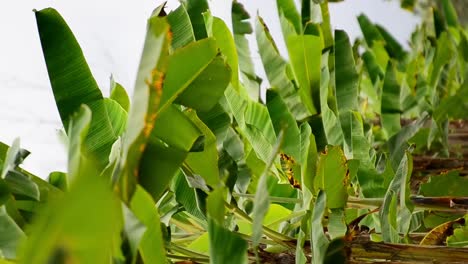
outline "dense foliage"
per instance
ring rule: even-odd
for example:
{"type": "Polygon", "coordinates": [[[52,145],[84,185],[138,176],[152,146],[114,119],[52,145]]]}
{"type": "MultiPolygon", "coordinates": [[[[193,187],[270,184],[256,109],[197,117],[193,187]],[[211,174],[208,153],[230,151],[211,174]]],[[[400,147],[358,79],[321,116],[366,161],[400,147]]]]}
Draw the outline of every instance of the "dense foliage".
{"type": "Polygon", "coordinates": [[[252,26],[249,15],[240,3],[232,2],[232,33],[224,20],[211,16],[207,1],[187,0],[167,15],[163,5],[155,9],[148,21],[146,37],[132,99],[120,84],[111,79],[110,97],[105,99],[92,75],[74,35],[58,12],[50,8],[34,12],[53,93],[68,140],[68,172],[51,172],[47,182],[18,167],[29,152],[20,148],[18,139],[10,146],[0,144],[0,263],[248,263],[252,262],[287,263],[329,263],[379,261],[468,261],[468,228],[466,224],[468,186],[459,169],[426,175],[415,174],[413,160],[419,157],[467,157],[466,144],[454,143],[450,137],[453,119],[466,119],[468,115],[468,34],[459,23],[450,0],[443,1],[443,11],[434,10],[412,35],[408,50],[394,39],[389,32],[363,15],[358,17],[364,38],[351,43],[346,32],[331,28],[327,1],[303,1],[299,9],[292,0],[277,0],[278,14],[288,54],[282,57],[261,16],[254,17],[252,26]],[[260,87],[262,81],[255,72],[247,36],[254,33],[270,88],[263,97],[260,87]]]}

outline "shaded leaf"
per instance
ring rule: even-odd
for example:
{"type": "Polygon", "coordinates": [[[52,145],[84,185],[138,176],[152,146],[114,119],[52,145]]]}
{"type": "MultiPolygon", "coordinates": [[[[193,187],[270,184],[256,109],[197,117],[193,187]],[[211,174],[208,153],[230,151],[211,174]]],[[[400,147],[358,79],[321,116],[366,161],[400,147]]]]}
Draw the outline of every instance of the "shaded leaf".
{"type": "Polygon", "coordinates": [[[248,246],[247,242],[234,233],[217,224],[213,219],[209,219],[208,231],[209,235],[210,247],[210,263],[216,264],[221,263],[240,263],[238,264],[248,263],[247,258],[247,250],[248,246]]]}
{"type": "Polygon", "coordinates": [[[173,177],[175,176],[183,162],[187,156],[188,152],[182,149],[166,146],[168,145],[159,140],[155,140],[148,143],[142,156],[139,166],[139,182],[146,191],[150,193],[154,200],[158,200],[167,188],[173,177]]]}
{"type": "Polygon", "coordinates": [[[255,195],[254,202],[253,214],[252,235],[252,241],[254,248],[258,247],[262,236],[263,230],[262,224],[265,217],[268,211],[270,205],[269,194],[267,186],[267,180],[271,166],[273,165],[274,161],[277,156],[283,141],[284,132],[280,132],[274,149],[270,155],[269,159],[263,172],[258,182],[255,195]]]}
{"type": "Polygon", "coordinates": [[[327,197],[325,192],[319,189],[312,213],[311,222],[311,230],[312,254],[313,256],[312,263],[316,264],[323,263],[325,256],[326,251],[329,244],[329,241],[325,235],[322,222],[325,213],[327,201],[327,197]]]}
{"type": "Polygon", "coordinates": [[[178,8],[170,12],[167,17],[167,20],[170,25],[172,34],[172,39],[171,46],[175,49],[180,48],[189,44],[190,43],[195,41],[195,37],[189,15],[186,9],[185,5],[181,4],[178,8]]]}
{"type": "Polygon", "coordinates": [[[396,79],[396,74],[395,67],[392,62],[389,62],[387,66],[382,92],[381,111],[381,119],[382,125],[386,132],[389,138],[398,132],[401,128],[400,123],[400,114],[401,110],[400,97],[400,85],[396,79]]]}
{"type": "Polygon", "coordinates": [[[300,137],[300,131],[293,116],[288,110],[286,105],[278,93],[273,90],[267,90],[267,108],[277,136],[284,129],[284,143],[282,147],[284,153],[294,158],[294,160],[301,161],[301,157],[300,150],[301,146],[300,137]]]}
{"type": "Polygon", "coordinates": [[[428,197],[454,196],[468,196],[468,189],[465,187],[468,186],[468,179],[465,178],[459,175],[458,171],[451,171],[449,172],[443,173],[440,175],[434,175],[430,177],[427,183],[423,183],[420,187],[419,194],[428,197]]]}
{"type": "Polygon", "coordinates": [[[371,47],[374,45],[374,42],[379,41],[384,41],[383,37],[382,36],[375,25],[371,22],[367,16],[363,14],[362,14],[358,16],[358,20],[360,27],[365,39],[368,46],[371,47]]]}
{"type": "MultiPolygon", "coordinates": [[[[328,52],[323,55],[322,62],[321,80],[320,97],[320,101],[322,120],[321,120],[323,127],[324,132],[327,143],[331,145],[341,145],[343,142],[343,135],[342,130],[340,126],[339,120],[334,112],[333,112],[328,103],[329,94],[329,90],[330,74],[328,66],[328,52]]],[[[314,134],[319,131],[314,130],[314,134]]]]}
{"type": "Polygon", "coordinates": [[[6,210],[5,206],[0,206],[0,233],[2,234],[0,238],[0,257],[10,259],[15,259],[18,246],[22,240],[26,239],[26,236],[19,226],[15,222],[8,214],[6,210]]]}
{"type": "Polygon", "coordinates": [[[119,181],[123,201],[129,202],[133,191],[136,187],[136,179],[140,161],[153,127],[154,122],[160,101],[162,85],[162,81],[166,72],[170,41],[168,34],[169,30],[169,26],[163,18],[158,17],[158,10],[162,10],[163,6],[159,6],[153,16],[148,19],[147,26],[146,38],[138,70],[131,107],[128,116],[127,128],[123,140],[122,148],[123,156],[120,162],[121,174],[119,181]]]}
{"type": "Polygon", "coordinates": [[[144,262],[151,263],[166,262],[165,246],[162,235],[159,213],[151,196],[140,187],[137,187],[130,203],[131,210],[140,221],[146,226],[146,230],[142,236],[139,245],[139,251],[144,262]]]}
{"type": "Polygon", "coordinates": [[[412,157],[408,152],[403,157],[400,163],[393,179],[385,195],[383,204],[379,214],[382,228],[382,236],[384,241],[387,242],[396,243],[400,241],[399,232],[407,233],[409,231],[411,218],[411,214],[413,207],[409,199],[410,196],[409,183],[412,171],[412,157]]]}
{"type": "MultiPolygon", "coordinates": [[[[62,199],[57,199],[48,203],[29,231],[31,235],[22,249],[20,258],[22,263],[39,263],[76,261],[82,263],[105,263],[111,261],[112,257],[118,254],[114,246],[120,244],[120,232],[122,221],[121,217],[120,204],[110,189],[106,180],[101,178],[90,169],[85,173],[80,174],[73,182],[70,187],[70,191],[64,195],[62,199]],[[36,249],[40,243],[41,250],[36,249]]],[[[83,170],[85,166],[80,168],[83,170]]]]}
{"type": "MultiPolygon", "coordinates": [[[[294,29],[296,34],[300,34],[302,32],[302,28],[301,17],[296,7],[294,0],[277,0],[276,2],[278,11],[278,15],[281,16],[283,15],[288,22],[292,25],[294,29]]],[[[286,39],[288,39],[290,35],[283,29],[283,34],[286,39]]]]}
{"type": "Polygon", "coordinates": [[[358,98],[358,79],[359,77],[357,72],[349,39],[345,31],[339,30],[335,30],[335,83],[337,107],[340,112],[347,110],[357,110],[358,98]]]}
{"type": "Polygon", "coordinates": [[[62,172],[55,171],[50,173],[48,178],[48,182],[59,189],[63,191],[66,191],[68,188],[68,181],[67,174],[62,172]]]}
{"type": "Polygon", "coordinates": [[[193,152],[189,153],[187,158],[186,163],[193,172],[194,173],[202,177],[208,185],[213,187],[217,187],[220,182],[220,179],[218,165],[218,153],[217,149],[216,138],[212,131],[200,120],[194,111],[189,111],[187,114],[190,119],[197,127],[203,134],[205,139],[203,151],[197,152],[193,152]]]}
{"type": "Polygon", "coordinates": [[[204,22],[203,15],[201,15],[209,9],[208,1],[206,0],[184,0],[184,5],[185,5],[191,21],[192,23],[194,33],[196,40],[199,40],[207,37],[207,34],[204,22]]]}

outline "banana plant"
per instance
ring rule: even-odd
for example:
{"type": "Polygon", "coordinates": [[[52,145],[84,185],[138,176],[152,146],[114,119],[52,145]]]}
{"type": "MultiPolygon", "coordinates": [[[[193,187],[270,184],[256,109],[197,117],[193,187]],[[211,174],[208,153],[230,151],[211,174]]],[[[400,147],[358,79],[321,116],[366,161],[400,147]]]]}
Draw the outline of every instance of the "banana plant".
{"type": "Polygon", "coordinates": [[[416,261],[466,261],[466,198],[465,181],[455,172],[432,176],[415,194],[413,188],[414,154],[425,153],[439,147],[441,154],[452,154],[447,141],[448,120],[465,117],[467,85],[465,77],[468,46],[466,31],[458,24],[449,1],[444,1],[443,17],[434,9],[434,19],[425,21],[412,36],[409,50],[397,42],[389,32],[362,15],[357,18],[365,38],[352,43],[345,30],[332,30],[328,1],[276,1],[283,39],[274,40],[262,16],[251,18],[242,3],[232,2],[232,21],[225,21],[211,14],[207,0],[187,0],[168,13],[164,4],[156,8],[148,20],[145,40],[132,97],[112,77],[109,98],[104,98],[87,64],[83,53],[71,30],[58,12],[51,8],[34,12],[53,94],[68,140],[68,172],[52,172],[46,182],[21,168],[20,164],[28,154],[16,141],[10,146],[0,143],[0,232],[0,263],[258,263],[279,261],[287,263],[343,263],[347,261],[382,260],[407,261],[409,255],[416,261]],[[255,71],[248,42],[255,37],[267,80],[261,80],[255,71]],[[287,54],[280,54],[276,41],[285,41],[287,54]],[[438,254],[431,256],[429,245],[438,245],[438,254]],[[436,186],[450,186],[451,192],[440,192],[436,186]],[[414,241],[421,232],[426,233],[418,246],[414,241]],[[264,98],[260,88],[262,83],[268,83],[264,98]]]}

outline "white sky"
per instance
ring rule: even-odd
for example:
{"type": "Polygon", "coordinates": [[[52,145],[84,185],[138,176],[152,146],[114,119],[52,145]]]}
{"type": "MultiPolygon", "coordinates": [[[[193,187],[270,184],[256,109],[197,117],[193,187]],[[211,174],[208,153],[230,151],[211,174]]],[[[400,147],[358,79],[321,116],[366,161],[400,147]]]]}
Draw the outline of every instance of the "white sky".
{"type": "MultiPolygon", "coordinates": [[[[114,75],[115,79],[126,87],[128,91],[132,90],[144,38],[146,21],[151,11],[163,1],[140,0],[136,1],[118,0],[1,0],[0,7],[3,11],[0,20],[0,93],[3,99],[0,105],[0,141],[10,144],[16,136],[21,138],[22,146],[33,153],[25,162],[25,167],[43,177],[53,170],[66,170],[66,154],[58,139],[57,132],[60,128],[60,121],[51,90],[38,36],[33,9],[40,9],[46,7],[54,7],[61,13],[73,31],[79,42],[87,59],[88,63],[104,94],[108,94],[110,73],[114,75]]],[[[374,0],[347,0],[342,3],[330,4],[331,17],[333,26],[347,31],[351,38],[361,35],[356,16],[363,12],[373,21],[383,25],[402,42],[406,42],[415,24],[419,21],[417,17],[399,8],[399,0],[388,1],[374,0]]],[[[280,49],[286,54],[280,31],[276,8],[275,0],[238,1],[244,3],[253,18],[257,12],[265,19],[280,49]]],[[[213,15],[225,18],[229,25],[231,0],[211,0],[210,5],[213,15]]],[[[254,49],[252,55],[256,60],[258,73],[263,76],[259,56],[254,49]]],[[[168,0],[168,8],[178,7],[178,1],[168,0]]]]}

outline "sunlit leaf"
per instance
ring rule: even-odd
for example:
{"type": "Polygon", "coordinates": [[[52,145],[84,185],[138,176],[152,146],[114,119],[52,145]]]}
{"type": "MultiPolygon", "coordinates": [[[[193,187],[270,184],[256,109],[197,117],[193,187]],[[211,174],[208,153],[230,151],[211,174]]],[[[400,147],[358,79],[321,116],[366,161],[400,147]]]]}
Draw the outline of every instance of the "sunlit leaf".
{"type": "MultiPolygon", "coordinates": [[[[221,56],[216,56],[206,67],[183,91],[175,100],[175,102],[204,112],[208,111],[216,105],[222,96],[224,91],[229,83],[231,76],[231,71],[229,67],[221,56]],[[199,100],[200,96],[204,100],[199,100]]],[[[181,78],[182,76],[178,75],[174,76],[170,75],[175,78],[181,78]]],[[[196,50],[196,49],[191,52],[201,52],[201,50],[196,50]]],[[[197,58],[185,58],[191,60],[197,58]]],[[[177,69],[172,69],[173,73],[177,69]]],[[[180,59],[178,66],[182,61],[180,59]]],[[[168,84],[167,89],[170,89],[168,84]]],[[[168,69],[170,72],[171,68],[168,69]]],[[[169,78],[169,74],[167,78],[169,78]]]]}
{"type": "Polygon", "coordinates": [[[180,167],[188,154],[186,150],[168,146],[160,140],[156,139],[148,143],[142,156],[138,170],[139,172],[139,182],[146,191],[150,193],[154,200],[158,200],[167,188],[172,179],[177,173],[180,167]]]}
{"type": "Polygon", "coordinates": [[[211,220],[221,226],[224,224],[225,212],[224,190],[222,188],[218,188],[210,193],[207,198],[207,213],[211,220]]]}
{"type": "Polygon", "coordinates": [[[110,99],[112,99],[118,103],[125,111],[127,113],[130,107],[130,99],[126,91],[122,85],[114,81],[113,77],[111,77],[111,84],[110,99]]]}
{"type": "Polygon", "coordinates": [[[276,89],[283,98],[291,112],[297,121],[305,118],[311,114],[305,107],[293,84],[287,75],[287,68],[289,67],[285,60],[281,57],[277,48],[262,18],[257,16],[256,25],[256,37],[259,51],[267,77],[273,89],[276,89]]]}
{"type": "MultiPolygon", "coordinates": [[[[223,20],[217,17],[210,16],[212,14],[208,12],[204,14],[205,22],[207,29],[208,36],[215,38],[218,46],[222,54],[226,57],[226,61],[229,66],[231,70],[231,84],[239,91],[239,69],[238,54],[236,50],[236,45],[233,37],[227,26],[223,20]]],[[[212,75],[217,75],[212,73],[213,69],[210,73],[212,75]]]]}
{"type": "Polygon", "coordinates": [[[389,138],[398,132],[401,128],[400,123],[400,114],[401,110],[400,97],[400,85],[396,79],[396,72],[395,67],[391,61],[387,66],[382,92],[381,113],[381,120],[383,128],[385,129],[389,138]]]}
{"type": "Polygon", "coordinates": [[[456,247],[464,247],[468,246],[468,226],[466,222],[466,215],[465,218],[465,223],[458,227],[453,230],[453,234],[448,237],[447,236],[446,242],[447,246],[456,247]]]}
{"type": "Polygon", "coordinates": [[[148,263],[165,262],[166,256],[164,242],[162,236],[159,214],[154,202],[149,194],[144,191],[141,187],[137,187],[130,203],[131,210],[140,221],[146,226],[146,230],[142,236],[139,245],[139,251],[143,260],[148,263]]]}
{"type": "Polygon", "coordinates": [[[77,177],[86,172],[81,171],[82,168],[87,169],[86,166],[87,159],[85,151],[87,151],[83,147],[85,140],[89,130],[91,119],[91,112],[89,108],[85,105],[80,107],[79,112],[75,113],[69,123],[69,129],[68,133],[69,137],[68,162],[68,173],[71,181],[75,180],[77,177]]]}
{"type": "Polygon", "coordinates": [[[332,209],[337,208],[343,208],[346,204],[348,195],[347,192],[347,188],[349,181],[348,167],[346,158],[340,146],[327,146],[324,152],[320,154],[317,166],[317,173],[314,182],[315,193],[317,193],[322,189],[327,195],[327,207],[332,209]]]}
{"type": "Polygon", "coordinates": [[[306,106],[310,114],[315,114],[319,108],[320,80],[321,58],[322,42],[320,38],[312,35],[294,35],[287,38],[287,44],[289,56],[291,61],[291,65],[298,83],[300,96],[302,101],[306,106]]]}
{"type": "Polygon", "coordinates": [[[446,22],[448,26],[453,27],[458,27],[459,25],[458,16],[455,8],[453,5],[451,0],[441,0],[446,22]]]}

